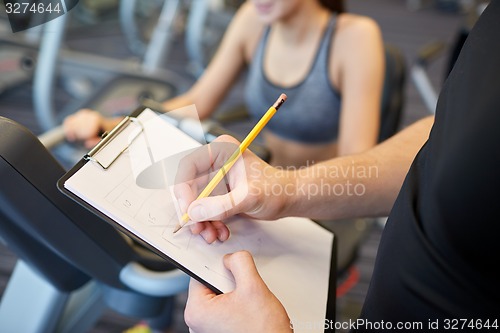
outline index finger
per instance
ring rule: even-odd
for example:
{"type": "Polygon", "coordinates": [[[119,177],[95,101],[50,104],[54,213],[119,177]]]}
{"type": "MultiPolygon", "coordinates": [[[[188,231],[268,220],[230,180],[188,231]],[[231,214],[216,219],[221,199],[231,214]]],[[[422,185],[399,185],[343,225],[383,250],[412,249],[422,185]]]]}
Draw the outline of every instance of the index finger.
{"type": "Polygon", "coordinates": [[[195,189],[201,190],[207,185],[212,171],[222,166],[227,159],[231,156],[238,147],[234,142],[238,142],[234,139],[226,136],[217,139],[210,144],[198,148],[182,158],[178,163],[174,185],[174,195],[180,200],[188,204],[194,200],[198,193],[191,193],[195,189]],[[199,186],[191,186],[196,183],[199,186]],[[230,139],[231,142],[225,141],[230,139]]]}
{"type": "Polygon", "coordinates": [[[230,136],[224,136],[219,138],[218,138],[211,143],[200,147],[185,156],[179,161],[178,170],[175,179],[175,183],[179,183],[189,181],[209,172],[210,170],[221,167],[234,152],[238,147],[237,141],[233,139],[230,141],[224,141],[230,136]]]}

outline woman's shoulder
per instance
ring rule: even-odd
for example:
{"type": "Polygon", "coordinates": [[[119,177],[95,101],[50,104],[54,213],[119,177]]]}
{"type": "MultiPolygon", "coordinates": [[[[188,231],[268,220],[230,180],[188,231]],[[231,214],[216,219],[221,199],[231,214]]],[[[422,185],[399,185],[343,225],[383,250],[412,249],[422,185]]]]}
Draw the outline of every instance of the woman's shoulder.
{"type": "Polygon", "coordinates": [[[331,76],[337,84],[340,82],[340,73],[347,71],[353,73],[352,69],[361,69],[360,63],[371,66],[374,62],[374,55],[380,54],[383,46],[383,39],[381,31],[377,22],[373,19],[369,17],[350,13],[343,13],[338,15],[336,25],[336,29],[331,47],[332,51],[330,54],[330,64],[331,76]]]}
{"type": "Polygon", "coordinates": [[[250,2],[244,2],[239,8],[235,14],[232,21],[233,24],[238,26],[241,30],[246,32],[255,34],[255,30],[262,30],[265,26],[261,19],[259,18],[254,5],[250,2]]]}
{"type": "Polygon", "coordinates": [[[230,28],[233,36],[239,40],[244,51],[245,57],[248,62],[251,59],[257,44],[266,26],[259,17],[255,9],[255,6],[250,2],[245,2],[240,7],[234,16],[232,20],[230,28]]]}
{"type": "Polygon", "coordinates": [[[336,26],[336,32],[337,38],[358,38],[379,36],[381,33],[380,28],[378,24],[374,19],[367,16],[349,13],[343,13],[338,15],[336,26]]]}

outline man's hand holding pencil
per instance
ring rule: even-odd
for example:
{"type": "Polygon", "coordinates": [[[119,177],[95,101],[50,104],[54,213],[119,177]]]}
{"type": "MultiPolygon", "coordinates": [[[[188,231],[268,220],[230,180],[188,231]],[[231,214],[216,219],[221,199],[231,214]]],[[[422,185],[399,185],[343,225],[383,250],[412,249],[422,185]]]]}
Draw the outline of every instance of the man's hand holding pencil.
{"type": "Polygon", "coordinates": [[[178,200],[180,209],[184,215],[182,220],[173,232],[177,232],[185,225],[189,226],[192,233],[202,235],[207,242],[211,243],[216,240],[223,241],[229,239],[229,229],[222,221],[233,215],[240,214],[259,219],[273,219],[279,217],[282,208],[279,200],[273,200],[272,203],[266,202],[266,192],[263,186],[271,181],[281,181],[281,177],[265,177],[278,171],[260,159],[247,149],[249,145],[286,99],[286,95],[282,94],[249,134],[241,143],[229,136],[221,136],[209,144],[200,148],[184,158],[180,163],[175,181],[174,192],[178,200]]]}

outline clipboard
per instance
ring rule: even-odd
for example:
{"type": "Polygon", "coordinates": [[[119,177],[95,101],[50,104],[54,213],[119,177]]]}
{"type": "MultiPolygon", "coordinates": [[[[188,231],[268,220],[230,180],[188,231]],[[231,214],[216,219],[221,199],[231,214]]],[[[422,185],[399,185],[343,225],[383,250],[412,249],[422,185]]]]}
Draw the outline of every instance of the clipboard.
{"type": "Polygon", "coordinates": [[[178,223],[179,213],[167,188],[143,188],[137,184],[134,169],[148,167],[160,158],[201,146],[199,142],[191,138],[147,107],[140,107],[124,119],[58,181],[57,186],[60,191],[117,229],[168,261],[218,294],[234,290],[234,279],[229,271],[223,266],[222,258],[225,254],[245,249],[252,253],[259,272],[271,290],[285,306],[297,332],[323,332],[330,331],[325,321],[335,320],[336,286],[336,240],[332,233],[309,219],[292,217],[273,221],[259,221],[236,217],[226,221],[231,231],[231,238],[223,243],[217,241],[213,244],[208,244],[199,236],[191,235],[189,228],[173,235],[173,229],[178,223]],[[133,164],[134,159],[139,159],[139,167],[133,164]]]}

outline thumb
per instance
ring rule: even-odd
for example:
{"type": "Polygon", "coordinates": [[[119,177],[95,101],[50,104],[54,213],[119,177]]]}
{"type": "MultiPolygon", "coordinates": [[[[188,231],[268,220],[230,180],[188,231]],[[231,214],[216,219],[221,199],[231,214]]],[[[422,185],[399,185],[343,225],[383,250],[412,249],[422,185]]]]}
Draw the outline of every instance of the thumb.
{"type": "Polygon", "coordinates": [[[198,200],[191,204],[188,209],[188,214],[192,222],[198,222],[216,220],[222,220],[233,215],[240,213],[236,208],[236,207],[231,204],[231,200],[227,196],[229,195],[223,195],[221,196],[205,198],[198,200]]]}
{"type": "Polygon", "coordinates": [[[234,276],[237,288],[241,288],[254,287],[257,281],[263,281],[259,274],[256,267],[252,256],[250,252],[246,251],[240,251],[232,254],[229,254],[224,257],[224,264],[227,269],[230,270],[233,275],[234,276]]]}
{"type": "Polygon", "coordinates": [[[193,202],[188,208],[188,215],[193,222],[197,222],[215,220],[223,220],[229,217],[246,211],[247,209],[245,199],[248,193],[248,189],[242,186],[226,194],[210,197],[202,198],[193,202]]]}

